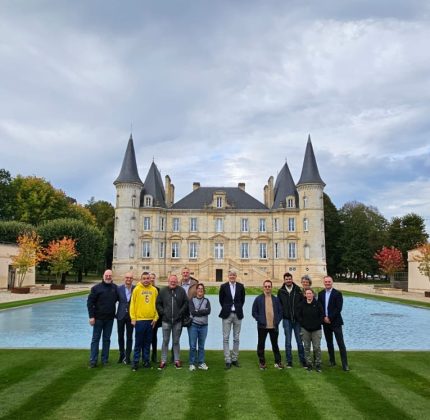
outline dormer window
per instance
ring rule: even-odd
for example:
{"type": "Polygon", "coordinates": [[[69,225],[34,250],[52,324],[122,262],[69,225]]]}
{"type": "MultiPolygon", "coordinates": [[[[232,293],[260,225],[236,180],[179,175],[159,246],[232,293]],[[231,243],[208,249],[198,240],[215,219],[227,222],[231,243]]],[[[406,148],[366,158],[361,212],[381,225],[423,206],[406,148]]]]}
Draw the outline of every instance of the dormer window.
{"type": "Polygon", "coordinates": [[[226,195],[225,191],[219,190],[220,191],[216,191],[213,193],[212,202],[212,207],[216,208],[217,209],[222,209],[226,208],[227,204],[226,195]]]}
{"type": "Polygon", "coordinates": [[[287,197],[286,202],[287,208],[294,208],[295,206],[295,201],[294,197],[287,197]]]}
{"type": "Polygon", "coordinates": [[[223,208],[223,198],[219,196],[217,197],[216,198],[216,207],[219,208],[223,208]]]}
{"type": "Polygon", "coordinates": [[[152,207],[153,199],[151,195],[145,195],[144,198],[144,207],[152,207]]]}

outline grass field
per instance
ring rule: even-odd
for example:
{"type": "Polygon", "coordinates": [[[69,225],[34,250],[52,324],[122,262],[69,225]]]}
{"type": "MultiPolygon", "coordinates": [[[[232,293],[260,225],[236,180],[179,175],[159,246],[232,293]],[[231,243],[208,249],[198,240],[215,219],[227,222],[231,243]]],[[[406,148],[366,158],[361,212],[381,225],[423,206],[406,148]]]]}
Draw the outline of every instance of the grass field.
{"type": "MultiPolygon", "coordinates": [[[[430,352],[349,352],[351,372],[344,372],[338,367],[331,368],[323,366],[323,373],[308,372],[298,366],[280,371],[274,369],[272,355],[266,355],[269,368],[265,371],[258,370],[255,352],[240,352],[241,367],[225,371],[221,351],[207,351],[208,371],[189,372],[187,368],[176,370],[170,366],[164,372],[153,369],[141,369],[133,373],[128,366],[116,364],[117,351],[111,351],[112,364],[94,369],[87,369],[88,351],[78,350],[0,350],[0,418],[5,419],[161,419],[331,419],[430,419],[430,352]]],[[[181,358],[188,359],[185,351],[181,358]]]]}

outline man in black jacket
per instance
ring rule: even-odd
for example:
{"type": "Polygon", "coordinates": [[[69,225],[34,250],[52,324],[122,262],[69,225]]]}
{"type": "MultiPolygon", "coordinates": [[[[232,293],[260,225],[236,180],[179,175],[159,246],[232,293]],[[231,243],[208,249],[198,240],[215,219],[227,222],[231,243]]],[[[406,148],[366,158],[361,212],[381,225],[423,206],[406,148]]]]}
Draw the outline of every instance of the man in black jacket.
{"type": "Polygon", "coordinates": [[[333,339],[333,333],[335,337],[338,345],[342,363],[343,371],[349,371],[346,347],[344,342],[342,329],[343,321],[341,314],[343,303],[343,297],[341,292],[333,288],[333,278],[327,275],[324,279],[324,284],[325,290],[320,291],[318,295],[318,300],[321,304],[324,310],[323,327],[324,335],[326,340],[331,366],[336,366],[333,339]]]}
{"type": "Polygon", "coordinates": [[[182,321],[185,315],[189,315],[188,297],[184,289],[178,285],[178,277],[174,274],[170,274],[168,281],[168,286],[161,290],[157,297],[156,304],[156,308],[159,316],[162,320],[162,332],[163,338],[161,360],[159,368],[160,371],[166,367],[168,348],[170,340],[170,335],[172,335],[174,360],[174,364],[177,369],[181,369],[180,352],[180,345],[179,343],[182,330],[182,321]]]}
{"type": "Polygon", "coordinates": [[[87,300],[87,305],[89,316],[89,323],[93,328],[90,357],[90,367],[93,368],[97,366],[100,339],[102,336],[102,352],[101,357],[102,365],[108,364],[110,341],[115,314],[115,306],[118,299],[117,287],[113,282],[111,270],[105,270],[102,282],[92,287],[87,300]]]}
{"type": "Polygon", "coordinates": [[[288,272],[284,274],[284,284],[279,290],[277,295],[281,303],[283,314],[283,325],[285,336],[285,343],[287,368],[292,368],[292,336],[293,330],[298,349],[299,360],[303,367],[306,367],[305,357],[303,344],[300,335],[301,327],[298,321],[296,310],[298,305],[303,299],[302,289],[293,282],[293,276],[288,272]]]}
{"type": "Polygon", "coordinates": [[[239,367],[239,363],[238,359],[239,353],[239,339],[241,327],[241,322],[243,318],[243,306],[245,302],[245,290],[244,285],[236,281],[237,275],[236,270],[230,269],[228,273],[228,277],[229,281],[221,285],[219,292],[219,301],[221,306],[221,310],[219,316],[222,320],[223,334],[223,347],[225,363],[225,368],[230,369],[232,365],[238,367],[239,367]],[[233,348],[231,353],[230,351],[229,340],[231,331],[233,327],[233,348]]]}

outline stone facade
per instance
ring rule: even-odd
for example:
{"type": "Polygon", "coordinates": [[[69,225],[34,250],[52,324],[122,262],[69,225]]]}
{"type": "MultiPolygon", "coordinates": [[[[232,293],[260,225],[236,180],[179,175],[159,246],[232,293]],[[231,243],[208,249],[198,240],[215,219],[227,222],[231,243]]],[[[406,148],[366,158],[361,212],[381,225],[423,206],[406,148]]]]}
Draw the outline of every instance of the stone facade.
{"type": "MultiPolygon", "coordinates": [[[[16,275],[16,271],[12,266],[12,257],[18,254],[18,245],[0,243],[0,289],[5,289],[13,287],[13,281],[16,275]]],[[[35,286],[35,269],[33,266],[26,275],[24,282],[22,286],[35,286]]]]}
{"type": "Polygon", "coordinates": [[[174,187],[169,176],[165,177],[164,186],[157,167],[153,162],[144,183],[140,180],[135,159],[133,142],[130,138],[120,175],[115,183],[117,195],[116,204],[113,273],[117,280],[130,270],[137,276],[144,270],[154,271],[162,282],[171,273],[179,273],[182,267],[189,266],[192,276],[202,281],[225,281],[230,268],[237,269],[239,280],[249,285],[260,285],[264,279],[272,279],[275,284],[281,284],[284,272],[291,272],[298,283],[303,274],[310,275],[315,284],[320,284],[326,272],[323,197],[324,184],[319,176],[310,139],[307,146],[301,180],[295,186],[286,163],[279,174],[274,187],[272,176],[264,188],[264,204],[246,193],[244,183],[240,183],[237,188],[225,187],[213,188],[203,187],[197,182],[193,184],[193,191],[181,200],[174,202],[174,187]]]}
{"type": "Polygon", "coordinates": [[[408,290],[413,292],[426,291],[430,291],[430,282],[428,278],[422,274],[418,271],[419,262],[415,261],[416,256],[420,255],[418,249],[414,249],[409,251],[408,252],[408,290]]]}

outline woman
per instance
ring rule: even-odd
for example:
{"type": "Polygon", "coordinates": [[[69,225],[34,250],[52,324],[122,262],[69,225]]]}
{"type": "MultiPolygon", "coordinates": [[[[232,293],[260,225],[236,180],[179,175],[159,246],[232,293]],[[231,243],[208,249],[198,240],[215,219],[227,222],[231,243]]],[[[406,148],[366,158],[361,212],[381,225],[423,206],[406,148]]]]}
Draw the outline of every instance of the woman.
{"type": "Polygon", "coordinates": [[[210,303],[208,299],[204,297],[205,292],[205,288],[202,283],[198,283],[196,289],[196,296],[191,299],[189,303],[190,313],[192,320],[190,331],[190,339],[189,370],[192,371],[196,370],[196,349],[198,354],[197,361],[197,368],[203,370],[208,370],[208,367],[205,362],[205,351],[204,347],[208,329],[208,316],[211,311],[210,303]]]}
{"type": "Polygon", "coordinates": [[[308,372],[312,370],[313,362],[312,358],[315,360],[315,369],[317,372],[321,372],[321,339],[322,335],[321,326],[324,315],[322,304],[316,300],[312,289],[307,289],[305,292],[305,299],[298,305],[298,319],[301,326],[301,336],[303,341],[308,372]],[[313,350],[313,358],[311,356],[311,343],[313,350]]]}
{"type": "MultiPolygon", "coordinates": [[[[152,344],[151,342],[152,348],[152,353],[151,358],[152,362],[156,363],[157,361],[157,336],[158,330],[161,325],[161,316],[153,328],[152,333],[152,344]]],[[[150,279],[152,286],[153,286],[157,289],[158,293],[160,289],[155,285],[156,275],[155,273],[150,273],[150,279]]]]}

